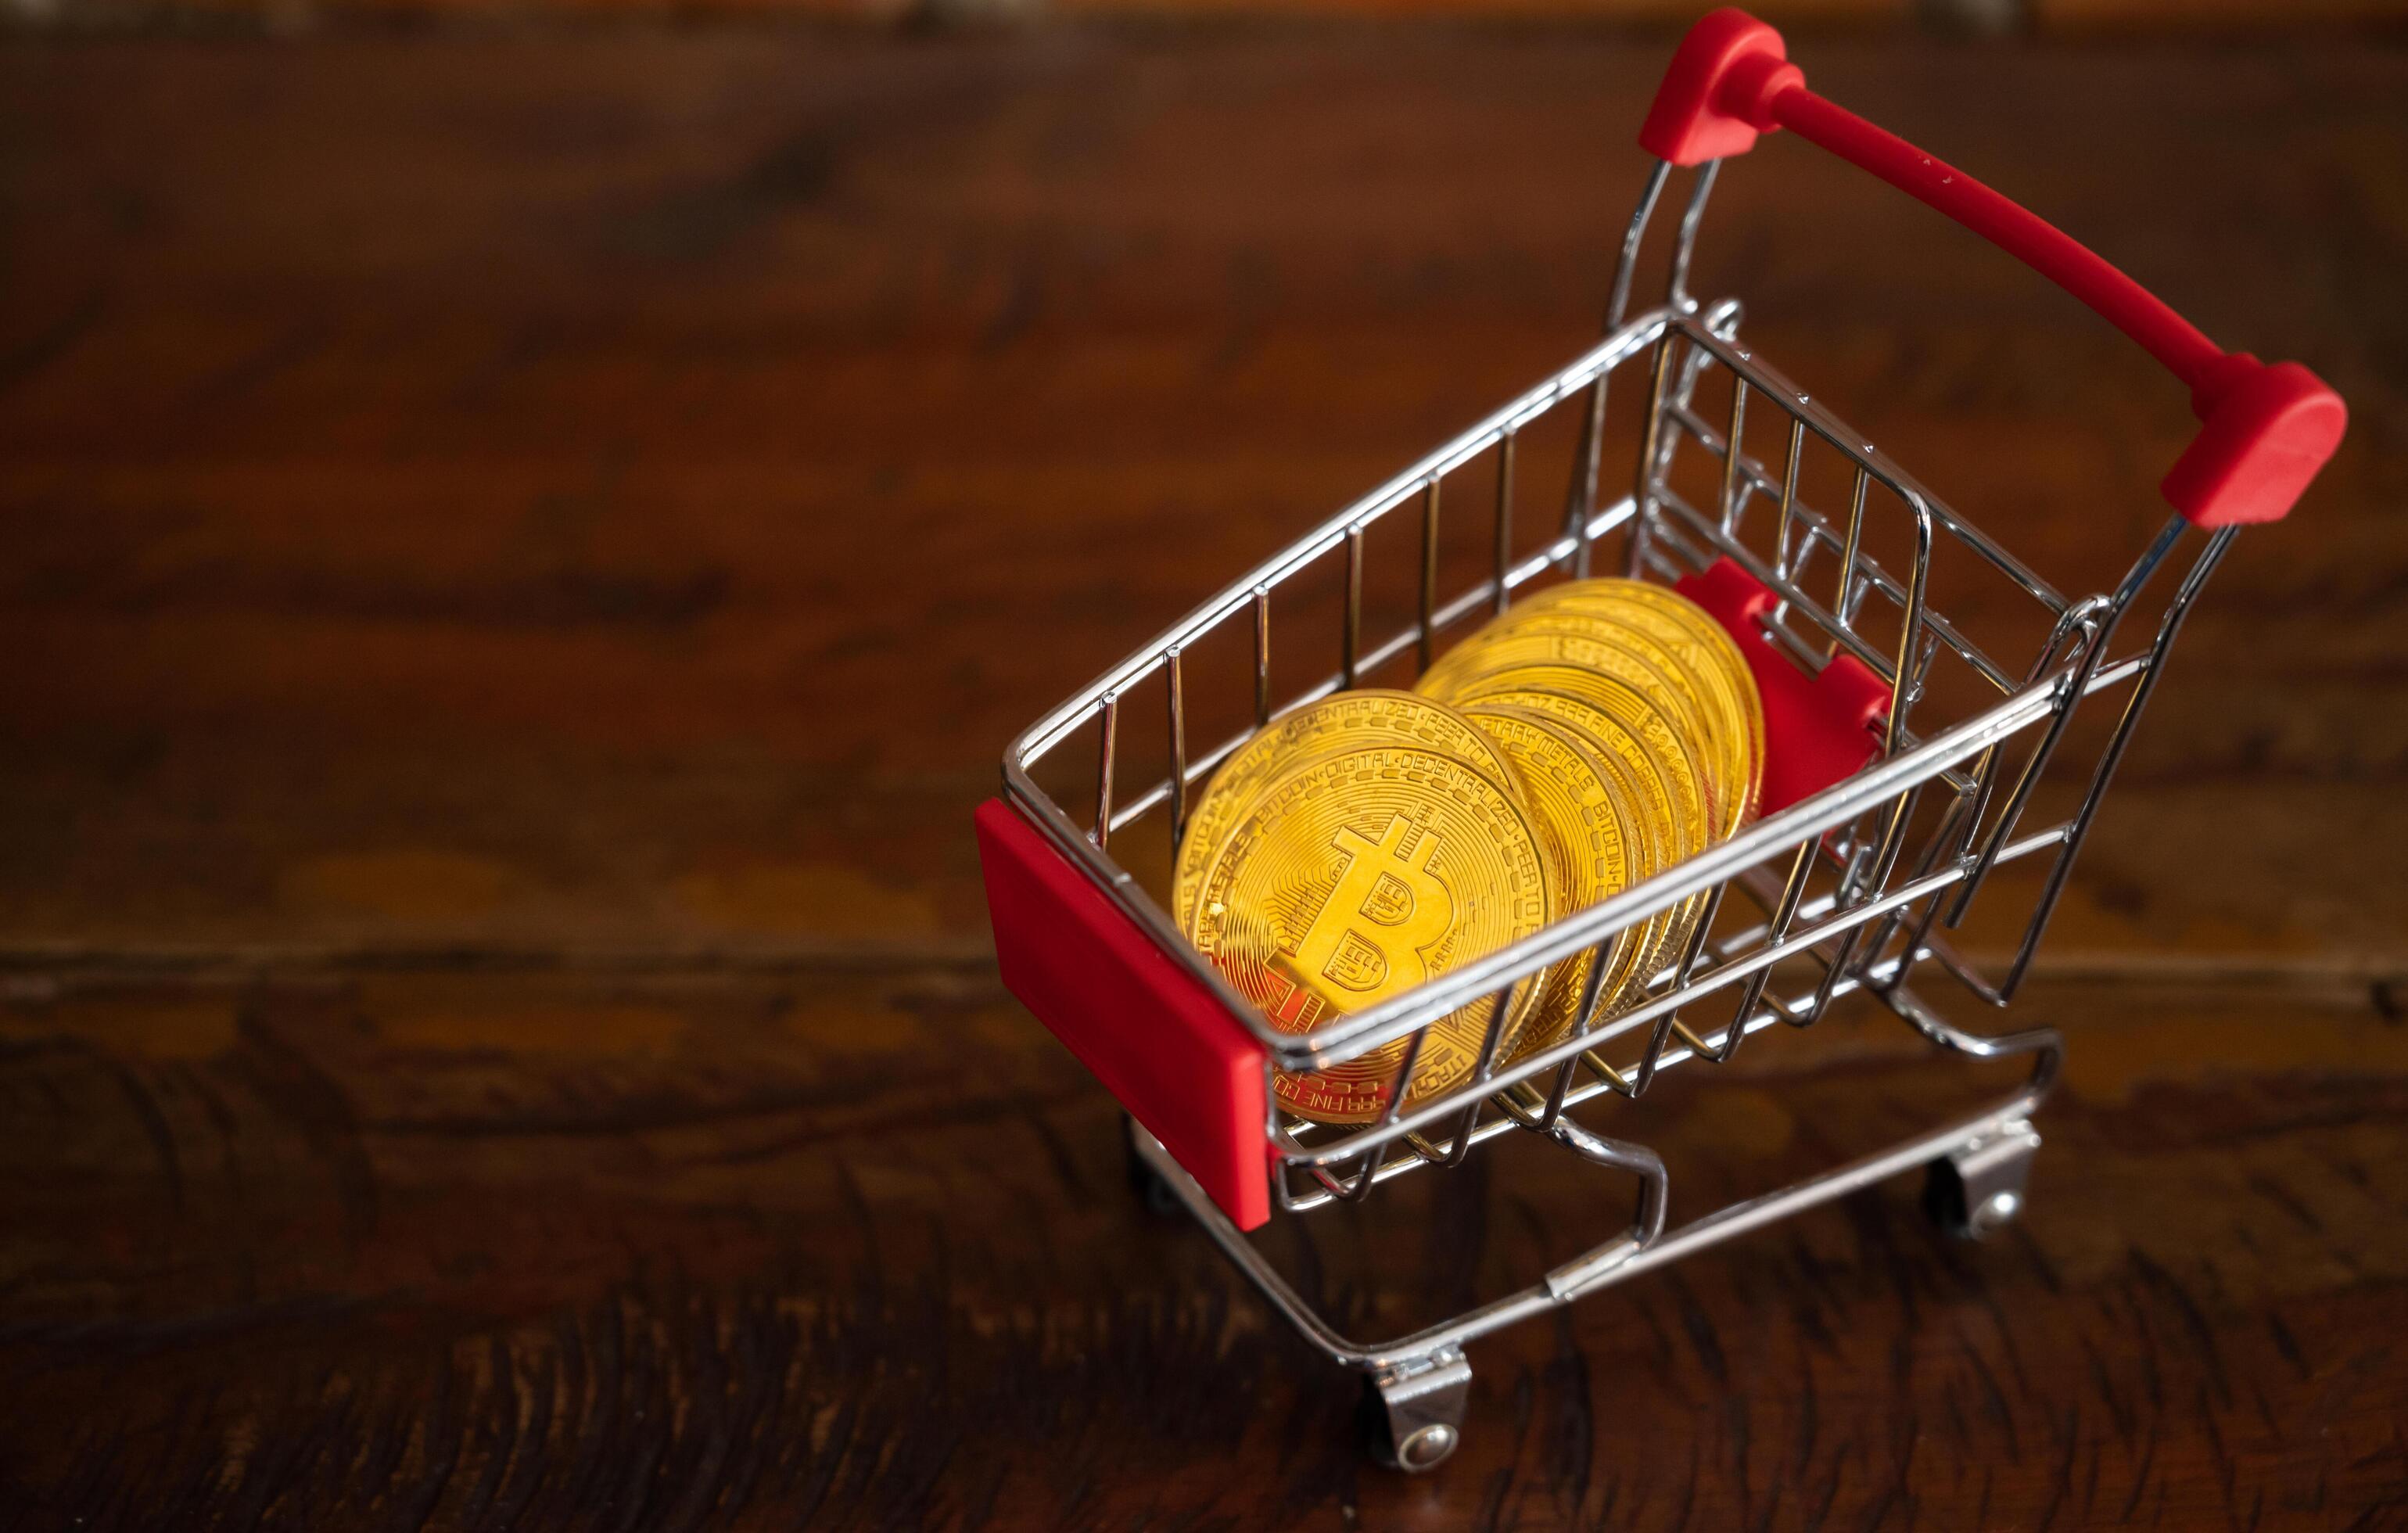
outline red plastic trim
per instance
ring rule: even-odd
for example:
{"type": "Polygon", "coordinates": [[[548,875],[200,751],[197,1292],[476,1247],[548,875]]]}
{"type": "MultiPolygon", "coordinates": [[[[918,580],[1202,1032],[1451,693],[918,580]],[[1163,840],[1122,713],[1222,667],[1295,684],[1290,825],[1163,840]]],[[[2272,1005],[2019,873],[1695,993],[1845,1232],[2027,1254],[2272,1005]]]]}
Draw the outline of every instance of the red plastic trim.
{"type": "Polygon", "coordinates": [[[1776,125],[1746,104],[1758,103],[1775,85],[1803,85],[1803,72],[1785,63],[1785,44],[1775,28],[1735,7],[1713,10],[1694,24],[1677,50],[1638,136],[1641,146],[1659,159],[1686,167],[1752,150],[1758,133],[1776,125]]]}
{"type": "Polygon", "coordinates": [[[1713,616],[1734,637],[1754,675],[1765,714],[1766,752],[1760,812],[1769,815],[1802,800],[1863,769],[1879,752],[1873,730],[1886,714],[1891,688],[1854,656],[1841,654],[1812,678],[1777,649],[1756,617],[1774,606],[1774,595],[1732,560],[1723,557],[1703,572],[1677,581],[1676,589],[1713,616]]]}
{"type": "Polygon", "coordinates": [[[2197,525],[2213,526],[2275,521],[2285,516],[2338,448],[2347,424],[2345,403],[2307,368],[2294,362],[2266,365],[2243,354],[2237,381],[2219,390],[2214,379],[2204,392],[2194,390],[2195,408],[2204,425],[2160,484],[2165,498],[2197,525]]]}
{"type": "Polygon", "coordinates": [[[1268,1141],[1264,1051],[1214,996],[1161,952],[1148,936],[1018,813],[998,800],[988,800],[974,816],[998,962],[1004,983],[1171,1153],[1240,1229],[1257,1228],[1268,1219],[1268,1141]]]}
{"type": "Polygon", "coordinates": [[[1748,150],[1758,134],[1783,126],[1921,200],[2046,277],[2130,337],[2189,388],[2201,430],[2160,487],[2169,502],[2194,524],[2208,528],[2283,518],[2337,447],[2346,424],[2346,406],[2332,390],[2298,364],[2267,365],[2245,353],[2226,353],[2173,309],[2100,256],[2008,197],[1810,91],[1775,29],[1739,9],[1724,7],[1698,21],[1678,49],[1639,136],[1641,146],[1668,162],[1687,166],[1748,150]]]}

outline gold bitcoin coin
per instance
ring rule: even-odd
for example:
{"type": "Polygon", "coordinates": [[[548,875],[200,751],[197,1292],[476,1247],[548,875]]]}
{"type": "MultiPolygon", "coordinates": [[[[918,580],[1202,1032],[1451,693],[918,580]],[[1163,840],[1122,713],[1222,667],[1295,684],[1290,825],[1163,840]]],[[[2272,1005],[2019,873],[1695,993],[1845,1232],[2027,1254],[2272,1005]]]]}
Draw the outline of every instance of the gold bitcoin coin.
{"type": "Polygon", "coordinates": [[[1172,874],[1173,920],[1184,929],[1205,875],[1237,825],[1274,780],[1321,754],[1371,744],[1421,745],[1467,763],[1498,782],[1512,782],[1512,767],[1488,737],[1452,707],[1412,692],[1368,689],[1340,693],[1282,715],[1259,731],[1220,766],[1189,814],[1172,874]]]}
{"type": "MultiPolygon", "coordinates": [[[[1276,780],[1235,826],[1206,873],[1182,931],[1282,1030],[1299,1035],[1404,992],[1540,929],[1555,914],[1554,877],[1529,813],[1511,788],[1447,753],[1423,746],[1377,745],[1324,755],[1276,780]]],[[[1428,1026],[1406,1093],[1409,1104],[1453,1089],[1472,1077],[1493,1022],[1500,1060],[1534,1010],[1546,981],[1542,970],[1504,997],[1485,996],[1428,1026]]],[[[1401,1039],[1322,1072],[1275,1075],[1274,1089],[1283,1104],[1303,1117],[1332,1123],[1367,1122],[1385,1108],[1412,1039],[1401,1039]]]]}
{"type": "Polygon", "coordinates": [[[1647,581],[1620,579],[1595,579],[1552,587],[1528,598],[1510,614],[1534,623],[1549,616],[1576,612],[1643,631],[1661,644],[1666,655],[1713,704],[1727,770],[1739,769],[1745,792],[1730,795],[1737,802],[1726,805],[1723,832],[1729,835],[1754,818],[1760,797],[1765,737],[1761,700],[1751,670],[1730,634],[1710,614],[1679,593],[1647,581]]]}
{"type": "MultiPolygon", "coordinates": [[[[1601,775],[1630,809],[1631,835],[1627,839],[1630,881],[1640,881],[1675,862],[1682,854],[1675,834],[1675,815],[1670,794],[1645,746],[1606,712],[1575,696],[1541,689],[1500,687],[1466,706],[1480,710],[1508,708],[1547,718],[1574,736],[1602,770],[1601,775]]],[[[1642,924],[1637,942],[1640,979],[1656,971],[1659,955],[1675,944],[1676,910],[1658,913],[1642,924]]]]}
{"type": "Polygon", "coordinates": [[[1680,856],[1702,849],[1713,838],[1711,793],[1686,739],[1665,714],[1670,700],[1659,703],[1627,681],[1584,663],[1578,656],[1592,646],[1559,636],[1546,642],[1566,652],[1549,658],[1513,663],[1449,680],[1442,699],[1458,707],[1488,698],[1497,689],[1541,689],[1568,695],[1589,704],[1642,743],[1670,795],[1680,856]]]}
{"type": "Polygon", "coordinates": [[[1570,663],[1619,681],[1644,698],[1677,738],[1683,754],[1697,766],[1710,825],[1720,831],[1725,826],[1727,795],[1743,784],[1744,763],[1731,766],[1729,786],[1725,786],[1719,727],[1706,713],[1706,703],[1692,687],[1649,660],[1630,642],[1628,631],[1598,623],[1577,614],[1535,614],[1523,620],[1510,614],[1442,658],[1416,683],[1427,695],[1452,698],[1454,688],[1471,679],[1534,664],[1570,663]]]}
{"type": "MultiPolygon", "coordinates": [[[[1454,700],[1462,705],[1508,702],[1571,719],[1631,766],[1641,809],[1662,831],[1662,868],[1704,848],[1712,838],[1707,802],[1696,767],[1672,729],[1646,698],[1620,680],[1576,665],[1553,663],[1520,666],[1463,681],[1454,700]]],[[[1684,943],[1704,906],[1702,895],[1675,907],[1658,927],[1658,939],[1645,967],[1650,976],[1684,943]]]]}
{"type": "MultiPolygon", "coordinates": [[[[1627,886],[1632,879],[1634,816],[1605,767],[1570,729],[1544,714],[1507,706],[1482,705],[1466,710],[1502,748],[1524,785],[1526,800],[1555,846],[1558,918],[1593,906],[1627,886]]],[[[1562,1037],[1575,1023],[1591,968],[1598,965],[1598,950],[1587,950],[1572,961],[1555,966],[1531,1019],[1521,1032],[1512,1055],[1523,1056],[1562,1037]]],[[[1604,947],[1598,994],[1611,1003],[1630,984],[1643,955],[1644,923],[1622,930],[1604,947]]]]}
{"type": "MultiPolygon", "coordinates": [[[[1558,637],[1630,654],[1630,663],[1604,667],[1642,689],[1656,702],[1668,695],[1690,727],[1684,736],[1713,781],[1717,834],[1730,835],[1754,819],[1759,789],[1762,732],[1751,681],[1743,701],[1728,676],[1682,628],[1650,609],[1625,603],[1608,610],[1566,605],[1510,616],[1512,628],[1490,639],[1464,663],[1481,668],[1546,652],[1541,641],[1558,637]]],[[[1588,652],[1559,646],[1568,654],[1588,652]]]]}

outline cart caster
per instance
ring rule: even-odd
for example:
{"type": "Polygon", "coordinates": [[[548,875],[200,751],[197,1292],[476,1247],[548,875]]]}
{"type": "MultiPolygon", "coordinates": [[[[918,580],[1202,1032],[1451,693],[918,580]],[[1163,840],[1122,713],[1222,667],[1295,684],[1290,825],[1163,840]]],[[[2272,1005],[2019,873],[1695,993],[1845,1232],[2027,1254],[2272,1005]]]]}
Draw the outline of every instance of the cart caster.
{"type": "Polygon", "coordinates": [[[1132,1191],[1150,1213],[1165,1217],[1177,1214],[1182,1207],[1179,1197],[1162,1175],[1153,1168],[1138,1151],[1133,1135],[1140,1131],[1133,1119],[1125,1119],[1124,1146],[1127,1177],[1132,1191]]]}
{"type": "Polygon", "coordinates": [[[1364,1379],[1364,1426],[1372,1456],[1388,1467],[1416,1473],[1430,1470],[1449,1457],[1459,1445],[1472,1372],[1460,1354],[1447,1354],[1364,1379]]]}
{"type": "Polygon", "coordinates": [[[1963,1239],[1982,1239],[1998,1232],[2018,1216],[2025,1203],[2031,1158],[2042,1139],[2027,1121],[2016,1120],[1928,1165],[1925,1196],[1926,1211],[1944,1228],[1963,1239]]]}

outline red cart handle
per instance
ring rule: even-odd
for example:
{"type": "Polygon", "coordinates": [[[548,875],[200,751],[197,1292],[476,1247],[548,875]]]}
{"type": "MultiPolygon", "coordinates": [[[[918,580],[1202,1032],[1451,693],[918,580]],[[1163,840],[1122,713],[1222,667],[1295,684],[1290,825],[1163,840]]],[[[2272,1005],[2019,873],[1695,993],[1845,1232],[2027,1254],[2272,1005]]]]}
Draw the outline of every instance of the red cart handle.
{"type": "Polygon", "coordinates": [[[2297,363],[2264,364],[2245,352],[2226,353],[2166,304],[2083,245],[2005,196],[1810,91],[1774,28],[1734,7],[1710,13],[1693,26],[1677,51],[1639,136],[1641,146],[1667,162],[1686,166],[1747,151],[1759,133],[1784,127],[1916,197],[2037,270],[2129,336],[2187,386],[2201,430],[2161,482],[2165,498],[2190,522],[2204,528],[2273,521],[2284,517],[2338,446],[2346,423],[2346,406],[2316,375],[2297,363]]]}

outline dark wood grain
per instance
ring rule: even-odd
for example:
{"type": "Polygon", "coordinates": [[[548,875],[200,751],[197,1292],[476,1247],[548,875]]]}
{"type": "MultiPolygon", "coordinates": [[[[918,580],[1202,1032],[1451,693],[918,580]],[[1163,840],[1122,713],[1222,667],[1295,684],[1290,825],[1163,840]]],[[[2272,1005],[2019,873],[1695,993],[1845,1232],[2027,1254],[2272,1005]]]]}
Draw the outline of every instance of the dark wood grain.
{"type": "MultiPolygon", "coordinates": [[[[64,988],[8,1007],[8,1321],[1,1335],[10,1501],[52,1520],[136,1526],[166,1509],[196,1524],[502,1526],[1125,1526],[1140,1518],[1261,1523],[1664,1526],[2344,1526],[2408,1497],[2396,1434],[2408,1262],[2397,1227],[2408,1193],[2408,1039],[2361,994],[2042,985],[2029,1005],[2077,1032],[2074,1076],[2048,1114],[2030,1218],[1995,1245],[1951,1244],[1894,1185],[1477,1347],[1473,1431],[1459,1459],[1425,1483],[1358,1466],[1347,1383],[1268,1319],[1194,1228],[1150,1219],[1121,1187],[1113,1105],[974,966],[869,974],[340,978],[64,988]]],[[[1289,1261],[1355,1329],[1381,1333],[1522,1280],[1621,1218],[1625,1190],[1541,1146],[1519,1147],[1398,1194],[1363,1221],[1317,1223],[1289,1261]]],[[[1651,1099],[1641,1125],[1677,1168],[1687,1214],[1927,1122],[1960,1095],[1883,1029],[1846,1025],[1651,1099]]]]}
{"type": "MultiPolygon", "coordinates": [[[[17,28],[67,33],[196,27],[233,32],[296,32],[331,24],[516,26],[532,20],[547,24],[838,24],[865,29],[1049,24],[1101,19],[1152,25],[1426,21],[1607,25],[1670,37],[1709,7],[1685,0],[24,0],[6,17],[17,28]]],[[[1752,0],[1749,10],[1774,23],[1810,35],[1838,29],[1993,39],[2021,36],[2168,36],[2248,42],[2300,35],[2325,39],[2397,31],[2398,0],[1752,0]]]]}
{"type": "MultiPolygon", "coordinates": [[[[1480,1346],[1471,1436],[1440,1475],[1406,1482],[1357,1461],[1349,1386],[1275,1325],[1191,1228],[1152,1222],[1125,1194],[1112,1104],[996,985],[967,822],[1010,733],[1254,557],[1555,364],[1590,334],[1658,49],[1549,32],[842,36],[710,31],[10,44],[0,51],[0,1526],[873,1526],[2378,1527],[2408,1521],[2404,1153],[2408,561],[2405,53],[2372,48],[2183,52],[1816,44],[1817,82],[2079,230],[2229,343],[2310,361],[2352,400],[2353,437],[2293,523],[2245,537],[2187,633],[2022,1010],[2073,1035],[2027,1222],[1991,1246],[1946,1243],[1894,1185],[1480,1346]]],[[[1767,351],[2039,565],[2107,580],[2155,522],[2153,483],[2184,437],[2183,403],[2111,334],[1919,210],[1777,141],[1727,177],[1699,264],[1767,351]]],[[[1383,1331],[1519,1282],[1603,1233],[1624,1189],[1519,1144],[1283,1238],[1282,1258],[1352,1324],[1383,1331]]],[[[1846,1024],[1766,1047],[1646,1104],[1688,1214],[1927,1123],[1973,1087],[1875,1026],[1846,1024]]]]}

